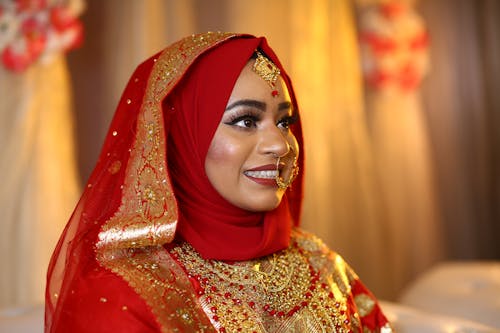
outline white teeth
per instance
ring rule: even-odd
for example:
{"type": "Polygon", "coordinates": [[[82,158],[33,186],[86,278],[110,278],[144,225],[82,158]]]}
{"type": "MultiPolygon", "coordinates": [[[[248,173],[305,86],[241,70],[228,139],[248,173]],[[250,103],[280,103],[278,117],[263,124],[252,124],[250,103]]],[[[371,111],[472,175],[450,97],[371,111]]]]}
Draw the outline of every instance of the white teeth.
{"type": "Polygon", "coordinates": [[[278,171],[276,170],[268,170],[264,171],[244,171],[245,175],[255,178],[259,178],[272,179],[276,178],[278,175],[278,171]]]}

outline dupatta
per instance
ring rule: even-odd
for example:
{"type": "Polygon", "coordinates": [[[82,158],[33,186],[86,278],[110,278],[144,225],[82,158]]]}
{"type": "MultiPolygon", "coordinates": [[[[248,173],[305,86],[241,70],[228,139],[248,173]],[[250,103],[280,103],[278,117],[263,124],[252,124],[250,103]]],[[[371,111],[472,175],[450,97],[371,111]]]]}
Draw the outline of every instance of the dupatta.
{"type": "MultiPolygon", "coordinates": [[[[54,332],[64,329],[58,324],[74,304],[82,313],[94,305],[75,298],[86,277],[93,274],[110,274],[123,280],[120,288],[130,288],[150,310],[162,331],[177,329],[181,331],[209,331],[214,330],[197,302],[188,278],[173,262],[163,247],[174,240],[180,219],[176,192],[170,177],[168,163],[168,139],[172,115],[167,102],[197,61],[212,49],[234,40],[243,39],[250,41],[251,50],[261,46],[279,68],[287,85],[295,108],[297,106],[290,81],[278,60],[263,38],[227,33],[206,33],[185,38],[175,43],[138,66],[127,85],[118,106],[96,166],[88,182],[84,192],[57,245],[48,269],[46,297],[45,332],[54,332]]],[[[290,217],[295,225],[299,223],[302,195],[302,178],[300,174],[294,185],[294,190],[286,195],[283,200],[290,217]]],[[[300,121],[293,130],[301,148],[302,144],[300,121]]],[[[109,317],[106,325],[112,330],[114,318],[109,317]]],[[[303,170],[303,153],[297,162],[303,170]]],[[[265,252],[256,252],[256,256],[269,254],[265,252]]],[[[103,303],[109,302],[102,296],[99,301],[103,303]]]]}

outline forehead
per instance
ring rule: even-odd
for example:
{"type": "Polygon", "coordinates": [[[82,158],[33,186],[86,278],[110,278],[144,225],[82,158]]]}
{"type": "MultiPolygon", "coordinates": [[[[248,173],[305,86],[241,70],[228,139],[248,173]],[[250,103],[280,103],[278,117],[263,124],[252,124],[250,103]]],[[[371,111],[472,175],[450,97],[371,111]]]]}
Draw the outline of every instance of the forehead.
{"type": "Polygon", "coordinates": [[[239,76],[233,88],[228,104],[236,99],[248,98],[260,100],[271,103],[273,102],[280,103],[287,101],[290,102],[290,96],[286,85],[282,77],[280,75],[275,83],[275,87],[273,88],[260,76],[252,69],[255,60],[250,60],[244,67],[239,76]],[[275,96],[272,95],[272,90],[277,90],[279,95],[275,96]]]}

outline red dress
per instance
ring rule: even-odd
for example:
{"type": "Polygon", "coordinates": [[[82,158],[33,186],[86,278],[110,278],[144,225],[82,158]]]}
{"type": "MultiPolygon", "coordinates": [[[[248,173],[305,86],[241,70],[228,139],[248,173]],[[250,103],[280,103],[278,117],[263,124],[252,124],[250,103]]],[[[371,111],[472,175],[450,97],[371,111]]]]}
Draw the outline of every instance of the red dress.
{"type": "Polygon", "coordinates": [[[339,255],[331,251],[317,238],[295,229],[289,248],[259,259],[233,263],[203,259],[188,243],[172,244],[162,249],[154,256],[141,254],[121,265],[128,282],[115,274],[98,267],[89,270],[86,277],[76,282],[66,304],[61,305],[64,311],[57,324],[53,326],[53,332],[66,332],[70,327],[72,332],[172,332],[176,330],[183,332],[213,331],[228,332],[392,332],[374,296],[369,292],[356,275],[339,255]],[[169,281],[154,272],[161,269],[169,271],[169,281]]]}

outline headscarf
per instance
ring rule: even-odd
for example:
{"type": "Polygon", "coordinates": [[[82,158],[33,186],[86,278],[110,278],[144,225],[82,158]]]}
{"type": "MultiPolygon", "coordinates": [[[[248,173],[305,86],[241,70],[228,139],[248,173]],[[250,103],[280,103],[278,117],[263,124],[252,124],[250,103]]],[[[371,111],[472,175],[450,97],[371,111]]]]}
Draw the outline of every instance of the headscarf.
{"type": "MultiPolygon", "coordinates": [[[[184,38],[139,65],[129,81],[119,103],[96,166],[90,177],[85,190],[57,245],[49,265],[46,295],[46,331],[51,331],[52,321],[57,321],[75,286],[90,273],[104,268],[120,276],[149,303],[158,293],[153,288],[142,288],[144,265],[136,264],[141,257],[147,262],[152,256],[159,263],[165,255],[161,247],[172,242],[178,228],[180,236],[192,244],[202,255],[227,260],[248,259],[270,253],[286,246],[291,220],[296,226],[299,222],[302,193],[302,176],[296,179],[293,192],[289,192],[278,209],[264,214],[252,214],[236,209],[215,195],[212,203],[199,202],[196,198],[194,207],[190,206],[189,197],[197,198],[199,186],[205,194],[215,191],[202,176],[191,185],[183,172],[199,172],[204,175],[204,159],[212,138],[236,79],[255,48],[261,47],[280,69],[291,96],[293,107],[298,109],[289,79],[274,53],[268,46],[264,38],[226,33],[208,33],[184,38]],[[173,187],[167,161],[172,162],[170,152],[179,155],[179,166],[184,166],[192,161],[195,165],[186,169],[175,168],[176,175],[173,187]],[[214,104],[206,114],[194,106],[197,98],[214,104]],[[239,244],[249,226],[258,229],[248,242],[239,244]],[[236,241],[220,244],[234,233],[236,241]],[[220,222],[212,231],[208,223],[220,222]],[[208,220],[199,216],[207,211],[208,220]],[[214,97],[207,95],[212,90],[214,97]]],[[[292,130],[302,148],[300,121],[292,130]]],[[[169,321],[162,313],[155,313],[158,320],[169,321]]],[[[299,167],[303,167],[303,153],[299,158],[299,167]]],[[[159,270],[157,274],[173,274],[173,272],[159,270]]],[[[173,297],[169,306],[176,306],[173,297]]],[[[183,296],[178,294],[179,303],[183,296]]]]}
{"type": "Polygon", "coordinates": [[[179,209],[178,234],[187,241],[206,259],[246,260],[270,254],[288,246],[293,220],[289,211],[288,198],[284,198],[278,208],[270,212],[262,213],[250,212],[234,206],[225,200],[211,185],[204,169],[206,155],[215,132],[224,112],[226,105],[239,74],[257,48],[261,49],[278,64],[277,58],[267,44],[264,38],[241,38],[228,41],[204,54],[191,68],[165,103],[172,113],[172,118],[168,143],[168,164],[179,209]]]}

